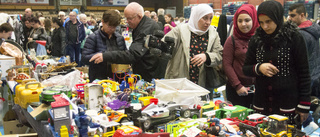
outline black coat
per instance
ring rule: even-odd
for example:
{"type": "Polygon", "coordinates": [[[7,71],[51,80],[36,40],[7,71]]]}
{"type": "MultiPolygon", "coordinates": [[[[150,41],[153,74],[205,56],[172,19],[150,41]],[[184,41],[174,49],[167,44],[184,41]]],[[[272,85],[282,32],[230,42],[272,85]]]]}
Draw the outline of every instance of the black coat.
{"type": "Polygon", "coordinates": [[[83,49],[82,50],[82,55],[81,60],[84,64],[89,65],[89,77],[90,81],[92,81],[96,79],[105,79],[108,77],[112,78],[111,63],[110,65],[107,61],[109,60],[104,60],[104,62],[97,64],[92,63],[94,62],[89,62],[89,61],[92,57],[94,55],[97,53],[107,51],[111,49],[114,50],[126,50],[126,47],[124,39],[120,34],[115,32],[114,35],[115,36],[117,45],[111,45],[107,39],[107,37],[102,33],[101,29],[100,29],[89,35],[87,39],[83,49]]]}
{"type": "MultiPolygon", "coordinates": [[[[132,64],[133,73],[138,74],[140,74],[144,80],[149,81],[151,81],[153,77],[154,78],[158,78],[159,73],[158,75],[157,73],[159,68],[158,69],[159,61],[159,56],[151,54],[149,49],[147,49],[144,45],[144,40],[145,36],[152,34],[156,30],[160,30],[159,25],[153,20],[145,16],[141,19],[141,20],[137,27],[133,30],[132,37],[133,37],[133,41],[128,51],[120,51],[122,52],[114,51],[110,51],[104,52],[103,56],[103,60],[105,60],[112,63],[123,64],[132,64]]],[[[166,70],[162,70],[160,71],[164,71],[166,70]]]]}
{"type": "Polygon", "coordinates": [[[49,48],[51,52],[52,57],[53,56],[60,57],[64,55],[65,55],[65,48],[66,44],[65,40],[66,36],[65,28],[63,27],[59,27],[58,29],[54,29],[53,32],[52,36],[51,37],[51,43],[49,48]]]}
{"type": "Polygon", "coordinates": [[[267,115],[272,114],[283,114],[283,112],[289,112],[294,113],[295,109],[301,112],[308,113],[308,101],[310,104],[310,79],[308,61],[306,46],[302,35],[297,31],[296,27],[289,22],[287,22],[280,28],[279,32],[269,41],[266,41],[267,37],[261,27],[257,28],[255,35],[250,40],[245,62],[243,69],[244,74],[250,76],[256,76],[256,89],[253,104],[255,109],[267,115]],[[279,71],[277,74],[272,77],[264,76],[259,70],[259,68],[262,63],[270,63],[277,67],[279,71]]]}

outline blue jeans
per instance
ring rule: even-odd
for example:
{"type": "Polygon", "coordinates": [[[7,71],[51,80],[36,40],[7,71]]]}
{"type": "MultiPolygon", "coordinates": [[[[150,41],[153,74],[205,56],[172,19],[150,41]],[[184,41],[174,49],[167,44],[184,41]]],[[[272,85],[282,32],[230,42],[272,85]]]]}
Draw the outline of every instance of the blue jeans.
{"type": "Polygon", "coordinates": [[[81,52],[81,47],[80,49],[81,43],[77,44],[73,44],[71,45],[69,44],[67,45],[65,50],[67,51],[65,51],[67,56],[68,54],[70,57],[70,61],[73,62],[75,61],[78,65],[78,67],[80,66],[81,52]]]}

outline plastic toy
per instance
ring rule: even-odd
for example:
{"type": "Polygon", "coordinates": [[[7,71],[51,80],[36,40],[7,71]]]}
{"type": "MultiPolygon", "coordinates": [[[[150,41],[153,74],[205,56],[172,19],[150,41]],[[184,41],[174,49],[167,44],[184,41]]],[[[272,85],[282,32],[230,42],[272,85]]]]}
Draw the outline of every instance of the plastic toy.
{"type": "Polygon", "coordinates": [[[84,87],[85,103],[84,103],[86,108],[92,110],[94,110],[99,111],[103,105],[104,104],[103,95],[103,87],[99,84],[86,84],[84,87]]]}
{"type": "Polygon", "coordinates": [[[146,106],[150,104],[151,103],[150,100],[153,99],[154,99],[154,97],[148,96],[146,97],[141,97],[140,96],[139,101],[142,105],[142,106],[146,106]]]}
{"type": "Polygon", "coordinates": [[[130,102],[130,95],[132,91],[130,88],[127,88],[122,91],[124,92],[120,94],[116,97],[121,101],[125,101],[130,102]]]}
{"type": "Polygon", "coordinates": [[[154,103],[149,104],[144,110],[141,111],[142,117],[138,118],[138,120],[143,126],[141,127],[144,131],[150,129],[155,126],[161,124],[166,123],[170,121],[175,120],[180,116],[181,105],[175,104],[169,104],[164,106],[166,107],[159,107],[159,106],[154,104],[154,103]]]}
{"type": "Polygon", "coordinates": [[[87,84],[85,83],[81,84],[76,84],[75,87],[76,91],[77,89],[78,97],[80,97],[80,99],[84,99],[84,86],[87,84]]]}
{"type": "Polygon", "coordinates": [[[110,80],[102,80],[97,83],[98,84],[102,85],[100,84],[104,83],[111,83],[112,85],[111,91],[112,89],[112,91],[116,91],[117,90],[117,86],[121,85],[117,82],[110,80]]]}
{"type": "Polygon", "coordinates": [[[79,109],[79,113],[76,115],[74,119],[79,131],[80,137],[88,137],[88,128],[90,125],[90,128],[95,128],[100,126],[101,125],[93,124],[92,121],[91,117],[87,116],[85,113],[84,109],[80,107],[77,109],[79,109]]]}
{"type": "Polygon", "coordinates": [[[70,113],[69,102],[63,98],[59,95],[54,95],[53,97],[55,100],[56,101],[51,103],[52,110],[49,110],[50,120],[50,122],[53,127],[55,132],[57,132],[60,136],[60,129],[62,125],[65,125],[68,129],[68,131],[70,131],[70,127],[71,123],[70,118],[70,113]]]}
{"type": "Polygon", "coordinates": [[[25,89],[21,91],[17,91],[16,94],[15,99],[14,99],[16,104],[19,104],[22,108],[26,109],[28,104],[35,102],[39,102],[39,96],[43,90],[44,86],[42,86],[42,84],[38,82],[30,82],[25,85],[25,89]],[[35,85],[37,86],[34,86],[35,85]]]}
{"type": "Polygon", "coordinates": [[[132,103],[139,103],[139,98],[143,95],[137,92],[134,92],[138,90],[135,90],[130,94],[131,102],[132,103]]]}
{"type": "Polygon", "coordinates": [[[310,110],[313,111],[312,116],[315,123],[319,126],[320,126],[320,102],[319,98],[315,97],[316,96],[311,96],[311,103],[310,110]]]}
{"type": "Polygon", "coordinates": [[[18,75],[13,79],[17,82],[20,83],[24,80],[26,79],[30,79],[31,78],[28,74],[24,73],[18,73],[18,75]]]}
{"type": "Polygon", "coordinates": [[[260,128],[260,134],[263,136],[281,137],[287,136],[289,137],[293,136],[296,137],[300,137],[305,136],[305,133],[304,133],[297,129],[292,125],[288,125],[288,118],[284,116],[273,114],[275,115],[272,115],[268,116],[268,126],[265,128],[260,128]]]}
{"type": "Polygon", "coordinates": [[[238,117],[238,119],[243,120],[248,116],[248,115],[253,113],[253,110],[251,109],[249,109],[245,107],[237,105],[236,105],[232,107],[227,106],[223,108],[221,108],[217,110],[216,111],[215,117],[222,119],[223,118],[227,118],[238,117]]]}
{"type": "Polygon", "coordinates": [[[114,134],[113,137],[123,137],[125,135],[137,135],[142,133],[142,130],[139,128],[135,126],[123,126],[119,128],[118,128],[114,134]]]}
{"type": "Polygon", "coordinates": [[[115,132],[120,126],[121,125],[117,122],[111,121],[112,122],[104,123],[100,125],[103,130],[103,137],[112,137],[115,132]]]}
{"type": "Polygon", "coordinates": [[[56,86],[52,87],[48,87],[43,89],[43,91],[40,95],[40,101],[43,103],[50,103],[54,101],[53,96],[54,95],[60,95],[62,93],[66,94],[70,99],[71,95],[71,89],[66,86],[56,86]]]}
{"type": "Polygon", "coordinates": [[[20,92],[24,90],[26,85],[26,83],[31,82],[37,82],[37,80],[33,78],[31,79],[26,79],[22,80],[22,82],[21,83],[16,85],[14,89],[14,95],[16,92],[20,92]]]}
{"type": "Polygon", "coordinates": [[[104,110],[105,114],[107,115],[111,122],[112,121],[118,122],[122,123],[127,122],[129,121],[126,114],[119,112],[111,110],[104,110]]]}
{"type": "Polygon", "coordinates": [[[63,137],[69,137],[69,135],[67,127],[64,125],[62,125],[60,129],[60,136],[63,137]]]}
{"type": "Polygon", "coordinates": [[[108,102],[108,107],[109,107],[113,110],[118,110],[123,108],[130,107],[130,104],[126,101],[115,100],[112,102],[108,102]]]}

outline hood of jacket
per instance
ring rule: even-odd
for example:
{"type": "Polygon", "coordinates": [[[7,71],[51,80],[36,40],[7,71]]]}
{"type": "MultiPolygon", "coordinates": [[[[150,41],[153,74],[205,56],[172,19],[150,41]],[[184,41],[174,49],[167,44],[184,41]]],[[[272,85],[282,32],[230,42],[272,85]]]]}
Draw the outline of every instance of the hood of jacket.
{"type": "Polygon", "coordinates": [[[316,39],[319,39],[320,35],[320,26],[318,24],[314,23],[311,25],[311,26],[303,28],[301,28],[299,29],[309,33],[310,34],[316,39]]]}

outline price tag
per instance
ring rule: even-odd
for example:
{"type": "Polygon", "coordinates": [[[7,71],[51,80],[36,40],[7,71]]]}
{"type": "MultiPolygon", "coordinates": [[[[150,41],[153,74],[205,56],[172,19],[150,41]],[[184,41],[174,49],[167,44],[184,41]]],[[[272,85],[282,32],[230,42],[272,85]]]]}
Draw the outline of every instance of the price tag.
{"type": "Polygon", "coordinates": [[[201,132],[201,130],[194,126],[194,127],[191,128],[187,130],[182,134],[185,135],[188,137],[194,137],[201,132]]]}

